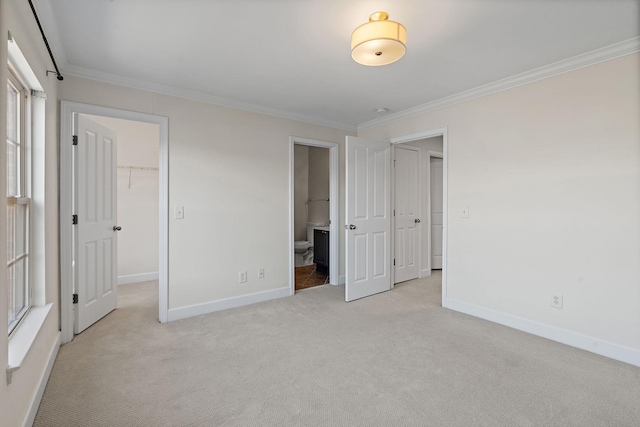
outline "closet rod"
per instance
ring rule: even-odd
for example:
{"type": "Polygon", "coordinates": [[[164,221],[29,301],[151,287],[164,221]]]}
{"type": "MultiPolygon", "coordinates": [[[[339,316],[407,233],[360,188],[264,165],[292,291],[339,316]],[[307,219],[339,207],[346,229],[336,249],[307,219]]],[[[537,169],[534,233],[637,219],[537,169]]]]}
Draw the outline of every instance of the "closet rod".
{"type": "Polygon", "coordinates": [[[157,167],[147,167],[135,166],[119,165],[118,168],[121,169],[127,169],[146,170],[159,170],[159,168],[157,167]]]}

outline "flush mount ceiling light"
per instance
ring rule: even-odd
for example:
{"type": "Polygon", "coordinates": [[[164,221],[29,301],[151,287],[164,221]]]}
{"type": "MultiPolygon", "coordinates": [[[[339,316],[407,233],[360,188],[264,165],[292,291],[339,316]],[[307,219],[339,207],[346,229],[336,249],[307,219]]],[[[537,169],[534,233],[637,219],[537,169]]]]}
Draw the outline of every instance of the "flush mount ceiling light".
{"type": "Polygon", "coordinates": [[[377,12],[370,15],[368,22],[360,26],[353,31],[351,40],[352,58],[357,62],[363,65],[372,66],[378,66],[390,64],[398,60],[403,57],[406,51],[406,28],[400,23],[388,20],[389,16],[387,12],[377,12]]]}

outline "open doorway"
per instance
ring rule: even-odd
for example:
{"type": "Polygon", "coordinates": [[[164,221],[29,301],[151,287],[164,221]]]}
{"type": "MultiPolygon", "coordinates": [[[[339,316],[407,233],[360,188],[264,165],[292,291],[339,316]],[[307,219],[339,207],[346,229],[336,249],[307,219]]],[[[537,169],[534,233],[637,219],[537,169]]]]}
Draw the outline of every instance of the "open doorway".
{"type": "Polygon", "coordinates": [[[329,258],[330,214],[329,210],[330,198],[329,193],[330,175],[329,148],[294,144],[294,249],[295,291],[329,283],[329,258]]]}
{"type": "Polygon", "coordinates": [[[394,246],[395,260],[394,265],[395,275],[394,283],[430,276],[432,269],[442,269],[443,191],[442,161],[443,139],[441,135],[394,145],[394,246]]]}
{"type": "Polygon", "coordinates": [[[159,222],[159,128],[157,124],[92,115],[84,115],[114,131],[117,137],[117,223],[121,229],[118,233],[117,258],[117,286],[158,280],[159,222]]]}
{"type": "MultiPolygon", "coordinates": [[[[155,166],[149,165],[149,169],[136,169],[154,174],[156,193],[155,216],[157,220],[155,234],[157,242],[155,249],[155,258],[158,262],[152,267],[144,267],[156,271],[147,271],[139,274],[121,274],[123,281],[145,279],[157,275],[158,301],[158,319],[162,322],[166,322],[168,313],[168,144],[168,119],[164,117],[109,108],[62,101],[61,106],[60,181],[60,220],[61,322],[62,343],[70,342],[73,338],[78,307],[71,301],[79,298],[74,296],[76,264],[74,254],[75,240],[74,227],[80,227],[81,220],[77,220],[75,211],[80,204],[78,190],[81,186],[73,170],[81,163],[74,161],[74,155],[84,159],[87,155],[93,160],[103,149],[91,140],[91,129],[79,128],[81,123],[89,123],[101,132],[114,132],[94,119],[98,116],[98,120],[119,119],[132,122],[141,122],[155,128],[155,142],[158,153],[155,166]],[[87,137],[87,149],[83,148],[81,140],[87,137]],[[73,144],[64,142],[74,140],[73,144]],[[68,221],[73,215],[74,221],[68,221]]],[[[96,173],[91,172],[89,182],[94,181],[109,169],[113,175],[126,175],[126,180],[119,184],[129,186],[128,167],[117,168],[117,161],[107,160],[96,161],[97,168],[87,167],[82,169],[90,170],[97,169],[96,173]]],[[[131,187],[140,175],[135,175],[131,167],[131,187]]],[[[111,283],[116,284],[118,273],[112,275],[111,283]]],[[[144,165],[126,164],[122,161],[121,166],[134,166],[145,167],[144,165]]],[[[117,190],[112,193],[112,200],[117,200],[117,190]]],[[[118,185],[115,179],[110,187],[114,187],[118,185]]],[[[121,225],[115,224],[113,232],[121,225]]],[[[110,126],[117,122],[111,121],[110,126]]]]}
{"type": "Polygon", "coordinates": [[[447,128],[442,128],[416,134],[395,138],[390,141],[394,145],[393,204],[395,211],[392,228],[394,236],[394,284],[409,280],[431,276],[433,270],[441,270],[442,284],[442,299],[446,299],[446,281],[447,183],[446,164],[447,142],[447,128]]]}
{"type": "Polygon", "coordinates": [[[337,174],[338,154],[337,150],[338,144],[301,138],[291,138],[290,200],[291,208],[290,218],[291,228],[290,238],[291,242],[291,294],[303,289],[324,284],[338,285],[338,181],[337,174]]]}
{"type": "MultiPolygon", "coordinates": [[[[388,141],[374,141],[359,137],[346,136],[345,149],[345,169],[346,173],[345,198],[346,202],[345,219],[346,240],[345,293],[346,302],[391,290],[395,283],[395,274],[394,263],[398,254],[395,247],[394,192],[394,161],[392,147],[434,137],[440,137],[442,142],[442,219],[442,272],[441,276],[442,302],[446,303],[447,239],[447,128],[441,128],[391,139],[388,141]]],[[[405,197],[413,202],[411,219],[417,224],[416,212],[420,209],[414,204],[417,196],[405,197]]],[[[415,184],[417,175],[415,171],[407,175],[407,182],[415,184]]],[[[422,264],[428,267],[428,259],[422,264]]],[[[413,161],[416,164],[414,152],[413,161]]]]}

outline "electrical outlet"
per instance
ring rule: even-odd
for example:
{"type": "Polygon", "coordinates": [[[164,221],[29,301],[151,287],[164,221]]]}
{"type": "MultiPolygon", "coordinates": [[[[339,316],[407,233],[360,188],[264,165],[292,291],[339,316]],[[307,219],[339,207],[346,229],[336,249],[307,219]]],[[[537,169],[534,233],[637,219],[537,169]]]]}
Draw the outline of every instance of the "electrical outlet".
{"type": "Polygon", "coordinates": [[[259,279],[263,279],[265,276],[265,270],[264,268],[260,268],[258,272],[258,277],[259,279]]]}
{"type": "Polygon", "coordinates": [[[239,281],[240,283],[244,283],[247,282],[247,272],[245,271],[241,271],[243,272],[239,272],[239,281]]]}
{"type": "Polygon", "coordinates": [[[561,294],[552,294],[551,297],[550,305],[554,308],[561,309],[563,308],[563,295],[561,294]]]}

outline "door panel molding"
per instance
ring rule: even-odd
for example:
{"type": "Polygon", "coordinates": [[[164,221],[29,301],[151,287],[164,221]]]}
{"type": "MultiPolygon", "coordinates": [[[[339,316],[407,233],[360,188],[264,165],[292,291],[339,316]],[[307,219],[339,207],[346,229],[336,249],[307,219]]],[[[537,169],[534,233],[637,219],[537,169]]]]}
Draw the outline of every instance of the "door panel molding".
{"type": "Polygon", "coordinates": [[[394,165],[393,204],[394,214],[392,218],[394,239],[393,251],[394,267],[394,284],[417,278],[420,272],[421,256],[420,234],[423,226],[418,222],[422,215],[420,211],[421,204],[420,185],[422,181],[420,174],[420,149],[412,146],[396,146],[394,148],[394,165]]]}
{"type": "Polygon", "coordinates": [[[390,290],[392,281],[391,256],[392,252],[391,245],[391,145],[387,142],[376,142],[356,137],[346,136],[346,209],[345,222],[348,226],[345,239],[346,269],[345,301],[350,301],[390,290]]]}
{"type": "Polygon", "coordinates": [[[82,115],[77,115],[75,119],[76,133],[79,142],[76,147],[77,161],[75,165],[77,198],[76,203],[77,224],[74,229],[77,249],[75,263],[76,268],[75,287],[78,296],[75,311],[74,333],[78,334],[115,309],[117,305],[116,268],[117,244],[115,231],[117,206],[116,193],[116,132],[82,115]]]}

